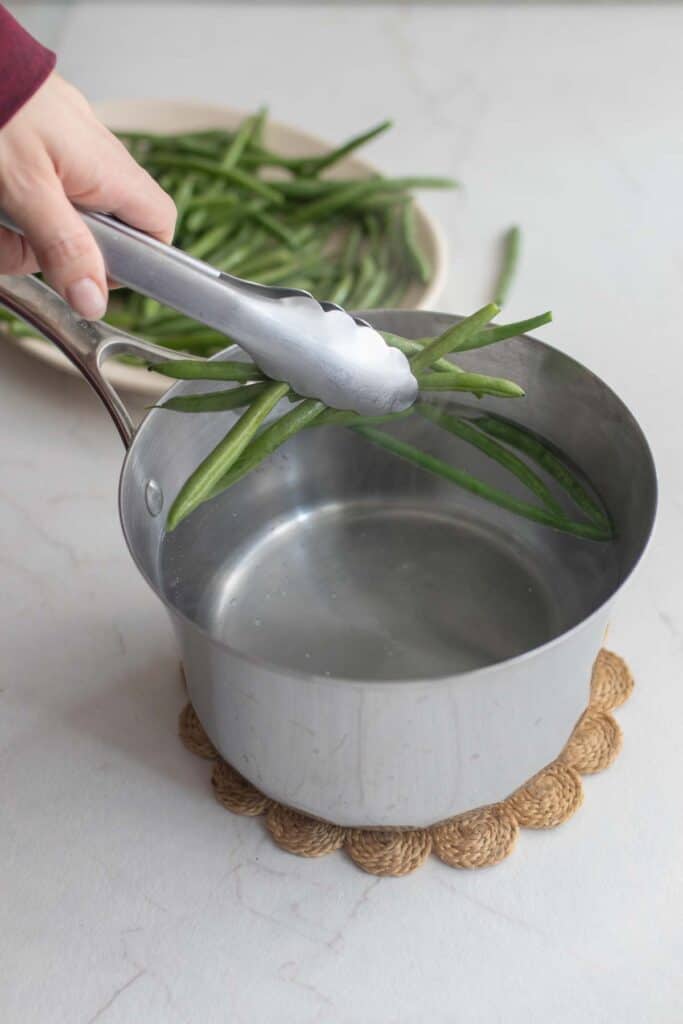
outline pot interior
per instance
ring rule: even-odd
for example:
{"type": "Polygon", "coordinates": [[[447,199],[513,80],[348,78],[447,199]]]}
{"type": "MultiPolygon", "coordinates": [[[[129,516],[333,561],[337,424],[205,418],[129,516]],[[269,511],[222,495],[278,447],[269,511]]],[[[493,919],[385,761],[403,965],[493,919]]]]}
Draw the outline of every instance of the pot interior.
{"type": "MultiPolygon", "coordinates": [[[[652,527],[656,488],[651,456],[639,428],[621,401],[594,375],[557,351],[526,337],[459,357],[460,365],[517,380],[527,391],[524,400],[448,400],[449,409],[470,420],[484,414],[524,425],[569,460],[577,477],[610,514],[618,536],[608,543],[581,539],[517,517],[378,448],[351,430],[337,427],[313,428],[301,434],[229,491],[202,507],[168,537],[150,495],[158,487],[167,506],[183,480],[235,420],[232,413],[191,416],[155,410],[144,423],[125,462],[121,492],[122,521],[132,553],[150,582],[172,607],[217,640],[284,671],[369,681],[443,677],[495,664],[538,647],[575,626],[612,597],[640,557],[652,527]]],[[[517,480],[482,453],[416,415],[383,428],[520,499],[535,500],[517,480]]],[[[369,315],[375,326],[411,337],[437,334],[456,318],[427,313],[383,312],[369,315]]],[[[179,393],[208,390],[207,384],[182,383],[179,393]]],[[[556,490],[567,511],[579,519],[579,511],[556,490]]]]}

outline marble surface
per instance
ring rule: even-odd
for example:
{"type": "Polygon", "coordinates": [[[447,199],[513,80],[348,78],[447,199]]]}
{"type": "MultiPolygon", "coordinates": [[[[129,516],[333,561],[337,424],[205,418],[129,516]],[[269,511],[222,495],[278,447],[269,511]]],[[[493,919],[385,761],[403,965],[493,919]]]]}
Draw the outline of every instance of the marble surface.
{"type": "Polygon", "coordinates": [[[683,590],[680,383],[683,366],[679,305],[683,270],[681,8],[665,7],[258,6],[92,3],[18,6],[25,22],[59,50],[61,71],[94,98],[149,96],[212,99],[252,108],[267,99],[275,115],[335,139],[391,114],[397,129],[374,146],[373,157],[391,173],[430,170],[457,176],[465,184],[459,195],[424,197],[450,237],[453,266],[442,308],[465,313],[487,298],[500,231],[515,220],[525,228],[522,270],[508,309],[513,318],[552,306],[557,322],[543,336],[591,366],[630,404],[652,440],[661,480],[661,512],[655,542],[616,611],[610,643],[630,660],[640,685],[620,717],[626,746],[615,768],[586,782],[586,806],[559,832],[523,835],[515,855],[495,870],[456,872],[434,861],[406,880],[378,880],[360,873],[340,854],[316,863],[292,858],[273,848],[260,821],[232,818],[211,797],[208,766],[185,753],[175,735],[182,698],[170,625],[128,558],[116,518],[116,480],[122,452],[113,430],[88,388],[4,347],[0,353],[0,555],[4,598],[0,605],[0,867],[0,1019],[7,1024],[324,1022],[329,1024],[675,1022],[683,1017],[683,832],[681,806],[683,590]]]}

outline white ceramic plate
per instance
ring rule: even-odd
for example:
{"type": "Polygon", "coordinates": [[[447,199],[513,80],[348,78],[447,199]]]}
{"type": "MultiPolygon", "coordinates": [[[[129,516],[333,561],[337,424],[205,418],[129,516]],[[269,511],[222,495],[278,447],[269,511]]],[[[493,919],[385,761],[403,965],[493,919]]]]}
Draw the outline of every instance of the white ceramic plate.
{"type": "MultiPolygon", "coordinates": [[[[100,119],[112,129],[122,131],[153,131],[167,133],[217,128],[233,129],[246,117],[245,113],[229,107],[182,101],[146,100],[126,100],[99,103],[95,108],[100,119]]],[[[445,241],[438,227],[420,205],[416,204],[418,236],[433,269],[431,280],[423,285],[413,285],[401,306],[406,308],[433,309],[444,284],[446,261],[445,241]]],[[[314,156],[327,152],[331,147],[330,143],[291,126],[273,121],[267,121],[265,139],[268,146],[287,156],[314,156]]],[[[128,366],[111,361],[106,365],[105,374],[118,389],[153,396],[161,395],[170,386],[167,379],[141,368],[128,366]]],[[[54,346],[37,338],[12,338],[12,342],[44,362],[71,373],[77,373],[74,367],[54,346]]],[[[362,177],[378,172],[376,168],[361,159],[349,156],[334,168],[334,175],[345,177],[362,177]]]]}

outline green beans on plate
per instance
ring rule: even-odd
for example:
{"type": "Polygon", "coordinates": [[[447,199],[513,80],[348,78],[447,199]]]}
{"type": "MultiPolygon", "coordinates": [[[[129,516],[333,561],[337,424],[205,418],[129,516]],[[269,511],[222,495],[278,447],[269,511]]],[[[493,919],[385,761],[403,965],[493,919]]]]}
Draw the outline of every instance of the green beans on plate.
{"type": "MultiPolygon", "coordinates": [[[[452,188],[456,183],[444,177],[407,176],[394,179],[377,174],[363,179],[339,177],[337,163],[392,127],[388,120],[315,157],[289,157],[272,150],[263,139],[268,115],[262,110],[247,118],[234,130],[212,129],[161,135],[150,132],[121,132],[117,134],[135,158],[173,197],[179,213],[173,244],[225,272],[262,283],[302,288],[313,292],[317,298],[357,308],[408,305],[411,288],[428,282],[432,268],[417,231],[413,193],[421,188],[452,188]]],[[[112,292],[106,321],[141,338],[202,358],[226,348],[227,341],[221,334],[124,288],[112,292]]],[[[18,337],[32,332],[10,316],[4,318],[18,337]]]]}
{"type": "MultiPolygon", "coordinates": [[[[223,271],[261,283],[304,288],[320,298],[355,308],[402,304],[412,287],[428,280],[431,270],[415,228],[413,193],[417,188],[450,188],[456,184],[448,179],[416,176],[393,179],[378,175],[363,179],[328,177],[338,162],[391,127],[388,120],[317,157],[287,157],[270,149],[264,142],[265,111],[260,111],[232,131],[215,129],[171,135],[131,132],[119,135],[138,161],[171,192],[179,209],[175,244],[223,271]],[[395,223],[404,223],[403,235],[397,239],[395,223]]],[[[112,294],[110,314],[112,321],[137,335],[203,358],[227,347],[222,334],[205,328],[199,332],[187,330],[189,322],[182,316],[159,320],[160,308],[139,306],[129,292],[122,290],[112,294]]]]}

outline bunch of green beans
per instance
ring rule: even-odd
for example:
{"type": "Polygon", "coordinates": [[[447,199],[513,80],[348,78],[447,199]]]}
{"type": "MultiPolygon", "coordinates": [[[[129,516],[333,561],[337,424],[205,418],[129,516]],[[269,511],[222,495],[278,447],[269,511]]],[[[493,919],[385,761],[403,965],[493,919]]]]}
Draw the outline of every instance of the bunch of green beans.
{"type": "MultiPolygon", "coordinates": [[[[229,274],[263,283],[311,290],[318,299],[332,301],[356,310],[382,306],[398,308],[408,302],[412,286],[429,281],[432,269],[418,237],[412,191],[419,188],[452,188],[456,183],[448,179],[428,177],[346,179],[325,176],[338,162],[391,127],[387,120],[321,156],[289,158],[270,150],[264,142],[265,110],[245,119],[235,131],[217,129],[164,135],[147,132],[121,132],[117,134],[135,158],[173,198],[179,213],[173,245],[229,274]]],[[[199,357],[208,357],[226,347],[226,336],[150,299],[123,288],[112,292],[105,321],[143,339],[199,357]]],[[[11,315],[0,315],[17,337],[36,333],[11,315]]],[[[122,356],[123,361],[140,364],[138,358],[122,356]]]]}
{"type": "MultiPolygon", "coordinates": [[[[432,270],[417,237],[412,191],[417,188],[450,188],[455,184],[447,179],[418,177],[393,179],[377,176],[360,180],[326,177],[325,173],[345,157],[391,127],[387,120],[320,157],[289,158],[270,150],[264,142],[265,111],[245,119],[236,131],[212,130],[161,136],[148,133],[120,133],[120,137],[134,156],[173,197],[179,212],[174,244],[225,272],[262,283],[310,290],[319,298],[359,309],[382,305],[400,307],[414,284],[428,281],[432,270]]],[[[226,347],[224,335],[124,290],[112,296],[109,322],[154,342],[205,358],[226,347]]]]}
{"type": "MultiPolygon", "coordinates": [[[[184,413],[217,412],[246,408],[222,440],[194,471],[175,498],[167,518],[167,531],[172,531],[199,506],[234,485],[300,431],[312,427],[335,425],[354,429],[359,436],[427,472],[435,474],[515,514],[581,538],[604,541],[613,538],[612,527],[603,510],[562,458],[522,427],[489,415],[468,419],[439,404],[419,400],[407,412],[381,417],[362,417],[355,413],[328,409],[322,402],[294,395],[287,384],[269,380],[253,364],[227,361],[182,360],[151,364],[156,371],[176,379],[232,381],[234,388],[167,399],[158,408],[184,413]],[[513,475],[529,491],[536,502],[523,501],[492,486],[377,427],[417,415],[483,453],[513,475]],[[552,483],[584,515],[581,520],[571,519],[551,488],[552,483]],[[265,421],[285,396],[295,405],[270,423],[265,421]]],[[[512,324],[489,326],[499,307],[491,303],[436,337],[414,341],[384,332],[386,342],[406,353],[423,392],[467,392],[509,398],[523,397],[523,390],[510,380],[462,371],[450,358],[454,353],[472,350],[513,337],[550,321],[550,313],[512,324]]]]}

